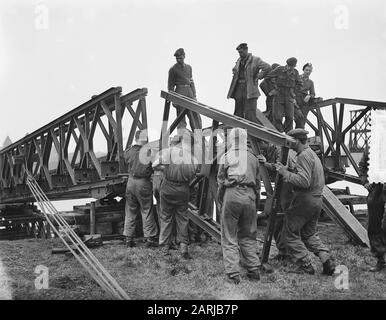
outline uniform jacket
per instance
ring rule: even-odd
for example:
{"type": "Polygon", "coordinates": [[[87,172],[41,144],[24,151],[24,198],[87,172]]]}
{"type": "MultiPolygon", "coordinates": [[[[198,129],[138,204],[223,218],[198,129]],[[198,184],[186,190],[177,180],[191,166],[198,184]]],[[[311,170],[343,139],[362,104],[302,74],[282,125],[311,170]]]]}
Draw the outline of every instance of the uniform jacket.
{"type": "Polygon", "coordinates": [[[198,159],[193,155],[189,149],[190,148],[186,149],[180,144],[166,149],[162,150],[160,156],[160,160],[164,168],[164,177],[168,180],[174,182],[189,183],[195,176],[198,170],[198,159]]]}
{"type": "MultiPolygon", "coordinates": [[[[143,163],[145,159],[147,154],[141,154],[142,146],[140,145],[134,145],[124,151],[124,157],[125,161],[128,165],[128,171],[132,176],[140,178],[147,178],[151,176],[153,172],[152,165],[150,161],[143,163]]],[[[144,148],[142,152],[146,151],[144,148]]]]}
{"type": "Polygon", "coordinates": [[[288,91],[286,90],[290,90],[293,99],[295,97],[295,92],[300,91],[300,89],[303,84],[298,71],[295,69],[292,71],[289,70],[288,66],[279,66],[269,73],[266,77],[267,80],[272,80],[278,93],[286,95],[288,91]]]}
{"type": "MultiPolygon", "coordinates": [[[[264,79],[265,75],[269,73],[271,69],[270,65],[265,62],[260,58],[256,57],[249,53],[245,64],[244,71],[244,76],[246,80],[247,90],[247,99],[258,98],[260,95],[258,83],[258,79],[264,79]],[[260,73],[261,69],[264,72],[260,73]]],[[[233,72],[233,76],[227,98],[234,98],[236,85],[238,80],[241,57],[237,61],[235,66],[232,71],[233,72]]]]}
{"type": "Polygon", "coordinates": [[[325,185],[325,179],[324,174],[323,167],[320,160],[314,151],[309,147],[308,147],[298,154],[296,161],[296,172],[292,172],[286,171],[284,177],[285,181],[291,183],[294,187],[296,191],[307,192],[315,196],[321,196],[325,185]]]}
{"type": "Polygon", "coordinates": [[[259,164],[258,160],[249,150],[235,149],[231,148],[221,158],[217,176],[218,186],[220,190],[226,188],[233,187],[237,185],[244,185],[253,188],[257,196],[260,191],[259,164]]]}

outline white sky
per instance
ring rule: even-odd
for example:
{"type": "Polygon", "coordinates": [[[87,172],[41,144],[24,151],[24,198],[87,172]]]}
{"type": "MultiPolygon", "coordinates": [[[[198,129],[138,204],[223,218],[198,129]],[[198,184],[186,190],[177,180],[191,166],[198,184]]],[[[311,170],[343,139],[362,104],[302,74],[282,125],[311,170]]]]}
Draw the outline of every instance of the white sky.
{"type": "MultiPolygon", "coordinates": [[[[76,107],[91,97],[114,86],[123,86],[123,94],[138,88],[147,87],[149,91],[147,100],[149,123],[155,133],[152,138],[157,138],[161,120],[164,101],[160,97],[160,90],[166,90],[168,68],[175,63],[174,52],[179,46],[186,49],[186,62],[192,66],[199,101],[232,113],[234,102],[226,99],[231,77],[231,70],[238,56],[235,47],[241,42],[247,42],[251,52],[271,64],[275,62],[283,64],[289,56],[297,56],[299,71],[305,62],[313,62],[314,71],[311,77],[315,82],[317,94],[325,98],[342,97],[386,101],[386,1],[349,1],[345,0],[295,1],[194,0],[74,1],[40,1],[2,0],[0,6],[0,98],[1,104],[0,145],[8,134],[13,142],[76,107]],[[38,10],[43,7],[48,9],[47,29],[38,10]]],[[[258,107],[265,109],[265,96],[258,99],[258,107]]]]}

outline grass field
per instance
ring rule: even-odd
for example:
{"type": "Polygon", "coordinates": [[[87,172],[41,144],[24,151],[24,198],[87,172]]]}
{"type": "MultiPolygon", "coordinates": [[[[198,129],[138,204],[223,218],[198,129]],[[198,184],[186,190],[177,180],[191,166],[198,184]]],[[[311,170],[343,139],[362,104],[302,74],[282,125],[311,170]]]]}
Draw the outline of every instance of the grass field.
{"type": "MultiPolygon", "coordinates": [[[[368,272],[369,266],[375,263],[368,249],[349,244],[341,229],[331,222],[320,224],[319,229],[321,237],[330,247],[337,263],[347,266],[349,273],[349,288],[338,290],[334,284],[336,276],[328,277],[321,275],[321,264],[317,259],[313,260],[319,274],[313,276],[304,274],[289,273],[291,267],[280,262],[272,262],[275,272],[271,274],[263,274],[260,282],[249,282],[242,272],[242,282],[237,286],[226,281],[223,268],[221,248],[217,243],[211,242],[190,245],[190,252],[194,259],[186,261],[179,258],[178,251],[172,251],[171,256],[164,256],[159,248],[151,249],[145,248],[141,245],[135,248],[127,248],[119,241],[106,243],[101,247],[91,250],[129,295],[133,299],[203,299],[366,299],[386,299],[386,272],[375,274],[368,272]]],[[[9,277],[13,299],[111,299],[88,275],[74,258],[63,255],[51,255],[51,248],[63,246],[59,239],[44,240],[30,239],[31,240],[0,241],[0,255],[9,277]],[[49,271],[49,289],[35,290],[34,281],[37,276],[34,272],[37,265],[45,265],[49,271]]],[[[263,228],[259,228],[259,238],[263,237],[263,228]]],[[[273,246],[271,256],[277,252],[273,246]]]]}

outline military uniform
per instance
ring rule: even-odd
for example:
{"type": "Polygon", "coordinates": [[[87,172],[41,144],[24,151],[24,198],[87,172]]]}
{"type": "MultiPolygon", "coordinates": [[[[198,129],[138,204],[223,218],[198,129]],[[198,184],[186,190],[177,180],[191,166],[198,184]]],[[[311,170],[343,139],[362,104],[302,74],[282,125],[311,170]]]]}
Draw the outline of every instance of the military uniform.
{"type": "Polygon", "coordinates": [[[178,145],[162,151],[162,163],[165,164],[164,177],[160,194],[160,217],[161,227],[159,240],[159,244],[167,248],[172,245],[172,241],[173,219],[175,219],[177,232],[177,237],[183,255],[187,255],[189,242],[188,231],[188,226],[189,220],[187,211],[190,197],[189,183],[194,177],[196,173],[198,161],[191,155],[189,151],[184,151],[181,158],[179,158],[181,162],[176,162],[175,154],[181,155],[182,146],[178,145]]]}
{"type": "Polygon", "coordinates": [[[315,96],[315,92],[314,83],[311,79],[307,78],[302,74],[300,76],[302,83],[301,87],[297,90],[296,95],[296,101],[299,108],[295,110],[295,120],[296,128],[303,128],[304,130],[309,109],[308,110],[309,105],[313,103],[315,96]],[[304,101],[307,95],[310,95],[311,99],[307,102],[304,101]]]}
{"type": "MultiPolygon", "coordinates": [[[[317,233],[317,224],[320,214],[322,206],[322,195],[325,182],[323,167],[318,157],[310,147],[306,146],[297,156],[296,163],[296,172],[292,172],[280,169],[278,173],[282,174],[285,181],[293,185],[294,195],[290,205],[285,211],[284,229],[284,234],[287,246],[288,254],[293,261],[305,266],[312,265],[308,254],[308,250],[318,256],[324,265],[324,273],[331,274],[334,268],[331,265],[329,250],[321,241],[317,233]]],[[[302,129],[295,129],[288,133],[296,138],[299,135],[309,133],[302,129]]]]}
{"type": "MultiPolygon", "coordinates": [[[[258,80],[263,78],[271,69],[270,65],[265,62],[260,58],[253,56],[250,52],[245,59],[239,58],[236,63],[235,67],[232,69],[233,75],[232,81],[228,92],[227,99],[231,98],[235,99],[235,108],[234,115],[241,117],[254,122],[257,122],[256,114],[257,106],[257,100],[260,95],[258,87],[258,80]]],[[[238,48],[247,46],[245,44],[241,44],[238,48]]]]}
{"type": "Polygon", "coordinates": [[[370,243],[371,251],[377,259],[377,266],[370,271],[378,271],[386,266],[385,262],[386,244],[386,225],[385,202],[385,195],[382,183],[368,185],[368,179],[367,179],[369,155],[367,147],[359,164],[361,181],[363,185],[367,184],[369,192],[367,199],[368,215],[368,235],[370,243]]]}
{"type": "Polygon", "coordinates": [[[158,230],[152,208],[153,199],[152,186],[150,178],[153,172],[150,162],[143,164],[140,158],[141,145],[134,145],[124,152],[125,160],[128,165],[129,178],[127,183],[125,196],[126,198],[125,211],[124,234],[133,245],[135,233],[136,218],[139,211],[141,212],[143,225],[143,230],[144,236],[150,244],[155,242],[158,234],[158,230]]]}
{"type": "MultiPolygon", "coordinates": [[[[273,90],[275,89],[274,84],[271,79],[264,79],[260,84],[260,88],[264,93],[266,96],[266,107],[265,116],[271,121],[273,120],[272,115],[273,101],[274,97],[272,94],[273,90]]],[[[278,64],[274,64],[271,66],[272,70],[279,66],[278,64]]]]}
{"type": "Polygon", "coordinates": [[[267,75],[266,79],[272,79],[275,84],[276,93],[274,97],[273,104],[273,125],[281,132],[287,132],[292,130],[293,126],[294,114],[295,92],[296,88],[301,86],[302,83],[298,71],[295,69],[291,70],[288,66],[280,66],[273,70],[267,75]],[[285,119],[284,126],[282,121],[284,115],[285,119]]]}
{"type": "MultiPolygon", "coordinates": [[[[177,93],[185,96],[189,98],[196,99],[196,91],[195,86],[192,75],[192,67],[189,65],[184,63],[183,65],[177,63],[169,69],[168,78],[168,90],[173,91],[177,93]]],[[[201,116],[197,113],[189,110],[187,113],[190,123],[192,129],[202,128],[202,123],[201,116]]],[[[177,126],[177,128],[186,128],[186,121],[184,117],[177,126]]],[[[184,109],[178,105],[173,104],[176,109],[178,117],[182,113],[184,109]]],[[[178,49],[175,54],[175,56],[182,55],[186,55],[182,49],[178,49]]]]}
{"type": "Polygon", "coordinates": [[[256,252],[257,250],[257,243],[256,239],[257,231],[257,226],[256,205],[259,201],[260,183],[258,172],[259,165],[256,156],[245,147],[237,149],[233,147],[221,158],[217,176],[219,188],[219,192],[218,196],[220,203],[223,198],[221,224],[221,240],[225,270],[229,278],[235,278],[239,277],[239,262],[241,257],[242,263],[247,269],[249,274],[254,275],[258,275],[258,269],[260,262],[256,252]]]}

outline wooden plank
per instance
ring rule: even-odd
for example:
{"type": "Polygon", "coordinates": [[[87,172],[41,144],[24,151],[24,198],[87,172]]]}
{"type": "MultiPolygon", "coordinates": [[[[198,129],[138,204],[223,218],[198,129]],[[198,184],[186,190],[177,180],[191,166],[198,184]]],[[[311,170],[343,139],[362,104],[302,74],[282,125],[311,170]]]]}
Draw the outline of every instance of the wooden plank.
{"type": "Polygon", "coordinates": [[[161,91],[161,97],[167,101],[172,102],[190,110],[217,121],[223,123],[228,126],[235,127],[239,127],[247,130],[248,134],[255,137],[279,146],[291,147],[295,144],[295,140],[293,137],[280,133],[275,128],[275,130],[268,128],[256,123],[234,115],[229,114],[225,112],[206,105],[181,95],[174,92],[169,92],[161,91]]]}
{"type": "Polygon", "coordinates": [[[91,202],[90,211],[90,235],[94,235],[96,231],[96,225],[95,208],[95,201],[91,202]]]}
{"type": "Polygon", "coordinates": [[[366,229],[359,222],[333,193],[329,188],[325,186],[323,190],[323,210],[344,229],[347,234],[359,243],[363,245],[370,247],[366,229]]]}
{"type": "Polygon", "coordinates": [[[262,125],[273,130],[277,130],[274,126],[264,114],[264,113],[257,109],[256,113],[256,117],[257,119],[260,123],[262,125]]]}
{"type": "Polygon", "coordinates": [[[342,194],[340,195],[336,195],[337,199],[343,203],[344,205],[348,205],[350,204],[354,205],[359,204],[366,204],[367,202],[367,196],[358,195],[342,194]]]}

